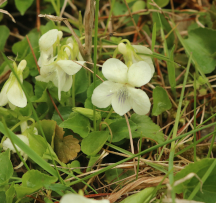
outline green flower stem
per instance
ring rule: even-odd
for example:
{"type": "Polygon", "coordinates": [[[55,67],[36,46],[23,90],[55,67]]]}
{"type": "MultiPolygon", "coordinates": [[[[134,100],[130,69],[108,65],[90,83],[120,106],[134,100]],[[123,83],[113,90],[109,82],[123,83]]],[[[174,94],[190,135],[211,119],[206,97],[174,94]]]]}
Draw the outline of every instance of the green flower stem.
{"type": "MultiPolygon", "coordinates": [[[[94,70],[93,79],[93,86],[95,90],[96,87],[96,74],[97,68],[96,70],[97,58],[97,42],[98,26],[98,20],[99,4],[99,0],[96,0],[95,18],[95,23],[94,38],[94,65],[93,72],[94,70]]],[[[93,119],[94,131],[96,131],[96,108],[97,107],[93,106],[93,119]]],[[[91,9],[93,9],[92,7],[91,9]]]]}
{"type": "MultiPolygon", "coordinates": [[[[193,54],[191,54],[189,59],[185,75],[182,89],[180,99],[178,106],[176,117],[175,123],[173,129],[173,139],[175,139],[177,135],[178,127],[180,118],[180,114],[183,100],[184,95],[185,87],[187,80],[191,63],[192,55],[193,54]]],[[[168,168],[170,172],[173,168],[173,162],[175,151],[175,142],[172,142],[171,145],[171,149],[169,157],[169,166],[168,168]]],[[[169,176],[169,180],[171,187],[173,186],[174,182],[174,174],[172,171],[169,176]]],[[[175,190],[173,189],[171,193],[172,201],[175,202],[175,190]]]]}
{"type": "Polygon", "coordinates": [[[109,119],[113,112],[113,109],[112,106],[106,118],[105,117],[105,121],[109,119]]]}
{"type": "MultiPolygon", "coordinates": [[[[149,148],[150,149],[147,149],[131,156],[113,164],[106,167],[92,174],[85,177],[80,180],[74,181],[69,184],[70,186],[73,185],[74,185],[80,182],[91,178],[105,172],[106,171],[113,168],[114,167],[130,160],[134,158],[145,154],[157,149],[158,148],[171,143],[186,136],[204,129],[214,125],[216,125],[216,122],[215,122],[213,123],[212,123],[203,127],[197,127],[196,130],[193,130],[184,134],[167,141],[166,141],[162,143],[149,148]]],[[[108,145],[109,145],[109,143],[105,143],[108,145]]]]}
{"type": "Polygon", "coordinates": [[[75,107],[76,107],[75,104],[75,75],[73,75],[72,78],[73,78],[72,91],[72,106],[75,107]]]}

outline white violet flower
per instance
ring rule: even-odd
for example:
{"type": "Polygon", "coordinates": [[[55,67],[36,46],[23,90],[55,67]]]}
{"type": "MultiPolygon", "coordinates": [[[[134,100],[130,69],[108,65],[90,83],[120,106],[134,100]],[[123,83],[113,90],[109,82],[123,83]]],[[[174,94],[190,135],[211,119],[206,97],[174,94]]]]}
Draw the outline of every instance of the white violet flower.
{"type": "MultiPolygon", "coordinates": [[[[16,153],[16,151],[10,139],[8,138],[5,139],[7,140],[4,140],[2,144],[3,148],[3,150],[7,151],[5,150],[9,149],[13,152],[11,153],[16,153]]],[[[21,135],[16,135],[18,138],[22,140],[25,144],[29,146],[29,141],[27,137],[27,136],[20,134],[21,135]]],[[[16,145],[15,145],[18,151],[21,155],[22,156],[23,156],[24,161],[26,161],[28,157],[28,155],[21,149],[16,145]]],[[[20,168],[23,164],[23,162],[22,162],[17,166],[14,168],[16,169],[20,168]]]]}
{"type": "MultiPolygon", "coordinates": [[[[0,106],[5,106],[8,102],[12,109],[15,109],[15,106],[23,108],[24,107],[27,105],[27,99],[24,92],[21,87],[17,79],[13,73],[11,71],[11,73],[8,79],[5,83],[1,91],[0,96],[0,106]]],[[[19,63],[18,68],[15,62],[13,63],[14,69],[14,70],[17,74],[21,82],[23,82],[23,77],[22,73],[25,68],[27,63],[26,60],[23,60],[19,63]]]]}
{"type": "MultiPolygon", "coordinates": [[[[145,55],[139,54],[137,53],[149,54],[149,55],[153,54],[151,50],[144,46],[140,45],[135,45],[125,44],[121,42],[120,44],[119,42],[118,48],[119,52],[123,54],[125,62],[125,64],[127,64],[131,62],[134,63],[136,63],[140,61],[144,61],[149,64],[150,67],[152,72],[152,77],[155,71],[154,65],[151,57],[145,55]]],[[[131,65],[130,63],[129,67],[131,65]]]]}
{"type": "Polygon", "coordinates": [[[56,53],[56,47],[57,49],[60,43],[60,39],[61,39],[63,35],[62,31],[58,31],[57,29],[53,29],[51,30],[50,30],[41,36],[39,40],[40,56],[38,60],[38,64],[40,68],[41,67],[44,65],[46,65],[54,61],[56,53]]]}
{"type": "Polygon", "coordinates": [[[126,113],[132,108],[136,113],[140,115],[144,115],[148,113],[150,109],[151,104],[149,98],[145,92],[140,89],[136,89],[135,87],[140,87],[144,85],[149,82],[152,77],[151,67],[144,61],[140,61],[137,63],[132,64],[129,68],[122,62],[119,60],[114,58],[110,58],[104,63],[102,67],[102,74],[109,80],[104,82],[94,89],[92,97],[92,103],[96,106],[100,108],[107,108],[111,103],[115,112],[122,116],[126,113]]]}
{"type": "Polygon", "coordinates": [[[73,38],[67,40],[67,45],[65,45],[60,48],[60,40],[62,37],[62,32],[57,30],[58,29],[53,29],[42,35],[39,40],[39,44],[41,53],[39,58],[38,63],[40,67],[40,75],[36,77],[36,80],[46,82],[52,81],[55,86],[58,87],[58,97],[61,101],[61,91],[65,91],[65,92],[69,91],[72,86],[72,75],[76,74],[82,67],[85,61],[75,61],[79,63],[78,64],[69,59],[75,59],[74,53],[79,56],[77,49],[77,53],[72,50],[75,46],[75,42],[71,39],[73,38]],[[56,49],[58,46],[58,53],[56,53],[56,49]]]}
{"type": "Polygon", "coordinates": [[[60,201],[60,203],[110,203],[110,201],[105,199],[99,200],[90,199],[80,195],[71,193],[72,194],[67,194],[62,197],[60,201]]]}

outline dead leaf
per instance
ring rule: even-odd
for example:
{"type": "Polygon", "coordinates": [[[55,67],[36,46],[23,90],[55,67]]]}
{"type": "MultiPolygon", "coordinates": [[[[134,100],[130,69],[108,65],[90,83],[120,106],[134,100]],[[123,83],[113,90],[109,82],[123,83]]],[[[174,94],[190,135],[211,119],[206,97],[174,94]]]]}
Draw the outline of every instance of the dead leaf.
{"type": "Polygon", "coordinates": [[[66,163],[68,162],[76,157],[78,152],[80,152],[80,149],[79,140],[75,138],[71,135],[65,136],[65,137],[63,136],[65,132],[63,130],[63,128],[62,128],[57,125],[56,125],[54,143],[54,150],[56,153],[60,161],[64,162],[62,163],[66,163]]]}

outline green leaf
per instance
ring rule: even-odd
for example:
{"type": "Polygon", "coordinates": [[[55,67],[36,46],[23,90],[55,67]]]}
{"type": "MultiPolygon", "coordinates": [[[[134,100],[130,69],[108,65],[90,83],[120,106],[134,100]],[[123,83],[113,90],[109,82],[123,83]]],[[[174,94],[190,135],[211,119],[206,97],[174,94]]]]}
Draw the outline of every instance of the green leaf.
{"type": "Polygon", "coordinates": [[[14,195],[15,197],[15,191],[14,184],[13,182],[8,190],[7,190],[5,194],[6,194],[6,203],[12,203],[13,201],[14,195]]]}
{"type": "Polygon", "coordinates": [[[44,103],[39,103],[36,109],[36,113],[37,113],[39,119],[44,119],[48,113],[49,111],[49,109],[48,104],[43,102],[44,103]]]}
{"type": "Polygon", "coordinates": [[[60,161],[64,163],[68,163],[69,161],[74,159],[77,155],[78,152],[80,152],[80,149],[79,140],[75,138],[71,135],[64,136],[64,132],[65,133],[62,128],[57,125],[56,128],[55,133],[54,144],[54,148],[57,155],[60,161]]]}
{"type": "Polygon", "coordinates": [[[144,1],[138,0],[140,1],[136,1],[133,5],[132,8],[132,12],[135,12],[141,10],[145,8],[146,4],[144,1]]]}
{"type": "Polygon", "coordinates": [[[22,178],[22,184],[20,185],[16,185],[14,186],[17,194],[17,197],[20,198],[24,197],[24,196],[32,193],[35,192],[43,187],[44,187],[47,185],[49,185],[57,181],[57,178],[55,177],[50,176],[42,173],[36,170],[30,170],[25,173],[22,178]]]}
{"type": "Polygon", "coordinates": [[[0,34],[1,32],[0,39],[0,51],[3,51],[4,49],[4,47],[6,43],[8,36],[9,38],[10,31],[5,25],[1,25],[3,26],[0,26],[0,34]]]}
{"type": "Polygon", "coordinates": [[[159,133],[160,127],[154,123],[153,122],[149,117],[145,115],[140,115],[134,114],[131,116],[131,120],[135,123],[137,124],[137,130],[134,134],[133,132],[133,138],[139,138],[143,137],[148,138],[155,141],[159,144],[163,143],[165,141],[163,132],[161,130],[159,133]]]}
{"type": "Polygon", "coordinates": [[[79,174],[83,174],[82,173],[80,169],[80,162],[77,160],[72,161],[71,163],[67,164],[67,167],[70,168],[76,168],[72,170],[74,171],[72,172],[73,171],[69,171],[73,173],[74,172],[75,172],[79,174]]]}
{"type": "Polygon", "coordinates": [[[153,198],[152,195],[153,192],[155,188],[153,187],[148,187],[141,191],[126,198],[122,201],[119,203],[129,203],[133,202],[140,203],[149,203],[152,198],[153,198]]]}
{"type": "Polygon", "coordinates": [[[216,41],[216,37],[215,39],[216,34],[216,30],[214,30],[206,28],[198,28],[193,30],[192,30],[187,34],[189,35],[188,39],[184,40],[186,44],[188,49],[188,53],[186,54],[190,54],[192,51],[192,56],[193,62],[198,64],[200,68],[205,74],[210,73],[215,69],[216,59],[216,45],[215,47],[216,41]]]}
{"type": "Polygon", "coordinates": [[[38,135],[33,135],[29,133],[28,134],[29,144],[31,149],[35,151],[39,156],[43,157],[43,155],[46,151],[47,147],[46,141],[42,136],[38,135]]]}
{"type": "Polygon", "coordinates": [[[89,135],[87,137],[82,140],[81,145],[81,149],[83,152],[84,153],[88,155],[96,155],[101,149],[107,140],[109,136],[109,132],[105,131],[96,131],[89,133],[89,135]]]}
{"type": "Polygon", "coordinates": [[[0,186],[1,186],[8,183],[9,179],[12,177],[13,173],[14,169],[13,171],[13,166],[10,160],[10,151],[8,150],[2,153],[0,153],[0,166],[1,164],[0,171],[0,186]]]}
{"type": "MultiPolygon", "coordinates": [[[[167,4],[168,6],[169,0],[155,0],[154,2],[160,7],[165,7],[167,4]]],[[[150,0],[150,2],[151,2],[151,1],[150,0]]]]}
{"type": "Polygon", "coordinates": [[[59,125],[60,127],[70,129],[81,136],[83,138],[87,137],[88,134],[90,130],[90,122],[88,118],[76,112],[72,112],[70,117],[59,125]]]}
{"type": "Polygon", "coordinates": [[[35,97],[34,95],[31,99],[32,102],[47,102],[48,98],[47,89],[48,84],[44,82],[36,81],[35,86],[35,97]]]}
{"type": "Polygon", "coordinates": [[[87,70],[83,68],[81,68],[80,71],[77,72],[75,76],[75,91],[76,95],[81,93],[87,90],[89,83],[89,78],[87,74],[87,70]]]}
{"type": "Polygon", "coordinates": [[[24,14],[29,7],[30,7],[34,0],[15,0],[15,4],[17,9],[20,11],[21,15],[25,15],[24,14]]]}
{"type": "MultiPolygon", "coordinates": [[[[127,124],[125,119],[123,118],[119,119],[117,119],[113,121],[110,125],[111,130],[113,135],[112,142],[118,142],[126,138],[127,139],[129,139],[129,133],[127,124]]],[[[133,121],[129,120],[129,123],[131,128],[132,136],[133,134],[137,128],[137,126],[133,121]]],[[[111,138],[108,139],[111,140],[111,138]]],[[[108,129],[107,130],[108,132],[108,129]]]]}
{"type": "MultiPolygon", "coordinates": [[[[17,55],[17,61],[21,61],[22,60],[30,53],[31,53],[31,51],[27,41],[26,36],[23,40],[16,43],[12,46],[12,50],[15,55],[17,55]]],[[[31,45],[33,49],[39,46],[38,43],[38,39],[39,41],[40,36],[39,32],[35,29],[33,29],[28,35],[28,37],[30,41],[31,45]]],[[[27,63],[28,65],[28,60],[27,63]]]]}
{"type": "Polygon", "coordinates": [[[172,106],[172,105],[166,91],[161,87],[157,86],[153,91],[153,106],[152,115],[157,116],[161,114],[163,112],[170,109],[172,106]]]}
{"type": "MultiPolygon", "coordinates": [[[[75,112],[77,112],[83,115],[93,121],[94,117],[93,116],[93,110],[91,109],[79,107],[74,107],[72,110],[75,112]]],[[[96,110],[95,114],[96,120],[101,120],[101,112],[97,112],[96,110]]]]}
{"type": "MultiPolygon", "coordinates": [[[[69,117],[72,111],[72,107],[68,106],[64,107],[65,106],[58,106],[58,109],[60,113],[64,120],[67,120],[69,117]]],[[[55,110],[54,113],[52,117],[52,120],[56,121],[59,126],[62,122],[62,121],[57,112],[55,110]]]]}
{"type": "MultiPolygon", "coordinates": [[[[56,122],[52,120],[41,120],[40,123],[42,127],[44,133],[46,137],[47,142],[53,147],[54,147],[53,145],[55,133],[56,126],[56,122]]],[[[40,135],[42,135],[42,133],[39,127],[39,125],[37,122],[35,125],[36,129],[37,128],[39,136],[40,135]]]]}
{"type": "Polygon", "coordinates": [[[6,200],[6,195],[4,191],[0,191],[0,202],[3,203],[7,203],[6,200]]]}
{"type": "MultiPolygon", "coordinates": [[[[215,188],[216,176],[216,167],[215,167],[210,174],[207,179],[204,183],[202,187],[202,192],[199,190],[193,199],[194,200],[203,202],[214,203],[216,202],[216,192],[215,188]]],[[[207,171],[208,169],[212,164],[214,160],[215,159],[208,159],[206,158],[201,160],[194,163],[192,163],[187,166],[175,175],[175,181],[182,179],[190,173],[195,173],[201,179],[207,171]]],[[[199,182],[199,181],[196,177],[190,178],[192,179],[187,180],[175,187],[175,191],[178,193],[184,193],[184,198],[187,199],[190,195],[199,182]]]]}
{"type": "Polygon", "coordinates": [[[40,27],[41,33],[42,35],[49,31],[49,30],[53,29],[57,29],[57,27],[53,21],[49,21],[45,24],[47,25],[41,25],[40,27]]]}

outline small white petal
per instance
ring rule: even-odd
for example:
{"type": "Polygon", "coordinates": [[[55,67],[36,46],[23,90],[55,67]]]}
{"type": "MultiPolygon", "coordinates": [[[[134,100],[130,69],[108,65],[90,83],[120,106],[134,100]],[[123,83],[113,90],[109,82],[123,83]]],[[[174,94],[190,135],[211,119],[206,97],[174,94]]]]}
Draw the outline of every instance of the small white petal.
{"type": "Polygon", "coordinates": [[[56,68],[59,67],[55,65],[57,64],[53,63],[49,65],[43,65],[40,69],[40,73],[42,76],[47,77],[51,76],[56,73],[56,68]]]}
{"type": "Polygon", "coordinates": [[[73,76],[69,76],[71,75],[66,74],[66,80],[64,86],[62,87],[62,91],[66,91],[65,92],[69,91],[72,86],[72,80],[73,82],[72,77],[73,76]]]}
{"type": "Polygon", "coordinates": [[[121,88],[123,85],[116,83],[115,83],[111,81],[105,81],[94,89],[91,100],[92,100],[92,104],[100,108],[104,108],[108,107],[111,103],[112,97],[115,95],[119,88],[121,88]]]}
{"type": "Polygon", "coordinates": [[[111,81],[121,83],[126,83],[127,81],[127,74],[128,68],[124,63],[119,60],[114,58],[111,58],[106,61],[105,62],[102,67],[102,72],[105,77],[106,78],[111,81]]]}
{"type": "Polygon", "coordinates": [[[45,51],[42,50],[40,53],[40,58],[39,56],[38,63],[39,67],[42,67],[43,65],[47,65],[53,62],[55,58],[54,56],[53,58],[53,47],[51,47],[45,51]]]}
{"type": "Polygon", "coordinates": [[[50,48],[56,41],[58,36],[59,36],[59,31],[57,29],[53,29],[51,30],[50,30],[41,36],[39,40],[39,45],[41,50],[46,50],[50,48]]]}
{"type": "Polygon", "coordinates": [[[125,44],[121,42],[121,43],[118,44],[118,48],[119,52],[123,54],[127,54],[127,48],[125,44]]]}
{"type": "MultiPolygon", "coordinates": [[[[64,50],[68,56],[69,58],[71,55],[71,50],[67,47],[64,49],[64,50]]],[[[72,49],[73,49],[73,47],[72,43],[68,43],[67,46],[68,46],[72,49]]]]}
{"type": "MultiPolygon", "coordinates": [[[[132,45],[132,46],[134,49],[136,53],[152,54],[154,53],[149,49],[147,47],[140,45],[132,45]]],[[[155,68],[151,57],[149,56],[142,55],[138,54],[142,59],[150,65],[152,73],[152,77],[154,73],[155,72],[155,68]]]]}
{"type": "MultiPolygon", "coordinates": [[[[14,153],[16,153],[16,151],[12,144],[11,140],[8,138],[3,142],[3,143],[2,145],[4,150],[7,151],[5,150],[9,149],[14,153]]],[[[16,135],[18,138],[22,140],[25,144],[29,146],[29,141],[27,137],[23,135],[16,135]]],[[[15,145],[17,149],[23,157],[25,154],[17,145],[15,145]]]]}
{"type": "Polygon", "coordinates": [[[47,82],[52,81],[53,77],[56,77],[54,75],[50,76],[45,76],[39,75],[34,78],[38,81],[49,83],[47,82]]]}
{"type": "Polygon", "coordinates": [[[67,194],[62,197],[60,201],[60,203],[110,203],[110,201],[105,199],[101,200],[96,200],[87,198],[83,196],[77,194],[71,193],[72,194],[67,194]]]}
{"type": "Polygon", "coordinates": [[[60,68],[55,69],[57,70],[58,85],[58,97],[60,101],[61,99],[61,92],[63,88],[64,84],[65,86],[65,82],[67,79],[67,75],[66,77],[67,74],[60,68]]]}
{"type": "Polygon", "coordinates": [[[150,65],[149,67],[148,63],[147,63],[143,61],[139,61],[139,62],[132,64],[128,71],[128,83],[132,86],[139,87],[149,82],[150,81],[152,77],[150,65]]]}
{"type": "Polygon", "coordinates": [[[86,61],[77,61],[79,64],[76,63],[70,60],[60,60],[56,62],[57,65],[65,71],[63,72],[65,72],[69,75],[73,75],[77,73],[82,67],[81,64],[82,66],[85,62],[86,61]],[[79,65],[80,63],[81,65],[79,65]]]}
{"type": "Polygon", "coordinates": [[[8,100],[14,105],[18,107],[24,108],[27,104],[27,99],[22,89],[17,80],[16,79],[11,87],[9,87],[7,94],[8,100]]]}
{"type": "Polygon", "coordinates": [[[22,60],[19,64],[18,66],[18,70],[22,72],[25,68],[27,64],[26,60],[22,60]]]}
{"type": "Polygon", "coordinates": [[[132,45],[132,46],[134,49],[136,53],[151,54],[153,53],[150,49],[144,46],[140,45],[132,45]]]}
{"type": "Polygon", "coordinates": [[[7,93],[6,95],[9,86],[10,84],[10,78],[9,78],[4,85],[1,91],[0,96],[0,106],[5,106],[8,102],[7,93]]]}
{"type": "Polygon", "coordinates": [[[131,108],[130,98],[130,94],[128,90],[127,86],[123,85],[120,89],[119,88],[117,92],[112,99],[112,106],[115,112],[119,114],[121,116],[128,112],[131,108]]]}
{"type": "Polygon", "coordinates": [[[145,92],[140,89],[130,88],[128,88],[129,91],[131,96],[130,98],[130,102],[132,106],[132,107],[135,112],[136,113],[140,115],[144,115],[148,113],[150,110],[151,104],[148,96],[145,92]]]}
{"type": "Polygon", "coordinates": [[[80,52],[79,51],[77,58],[79,61],[84,61],[84,60],[80,52]]]}

